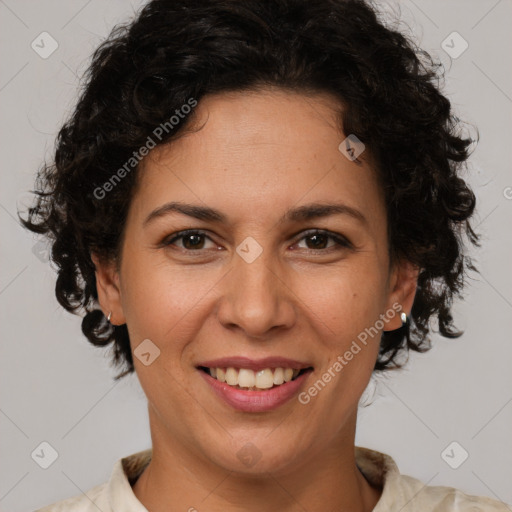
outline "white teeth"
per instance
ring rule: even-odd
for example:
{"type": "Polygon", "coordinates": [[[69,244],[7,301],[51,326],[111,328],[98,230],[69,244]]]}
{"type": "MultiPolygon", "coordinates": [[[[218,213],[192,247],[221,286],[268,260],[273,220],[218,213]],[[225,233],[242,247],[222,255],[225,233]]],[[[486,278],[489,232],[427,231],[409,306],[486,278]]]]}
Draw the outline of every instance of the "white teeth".
{"type": "Polygon", "coordinates": [[[226,383],[232,386],[236,386],[238,383],[238,371],[231,367],[226,369],[226,383]]]}
{"type": "Polygon", "coordinates": [[[293,369],[289,368],[285,368],[284,371],[284,381],[287,382],[291,381],[291,380],[293,376],[293,369]]]}
{"type": "Polygon", "coordinates": [[[277,368],[274,370],[274,374],[273,381],[275,385],[279,385],[284,383],[284,372],[283,368],[277,368]]]}
{"type": "Polygon", "coordinates": [[[255,386],[255,376],[254,371],[253,371],[249,369],[240,369],[238,373],[238,385],[241,387],[247,387],[247,388],[255,386]]]}
{"type": "Polygon", "coordinates": [[[223,368],[217,368],[216,371],[216,378],[221,382],[225,382],[226,380],[226,373],[223,368]]]}
{"type": "Polygon", "coordinates": [[[255,387],[262,389],[268,389],[274,386],[274,382],[273,375],[271,369],[265,369],[257,372],[255,379],[255,387]]]}
{"type": "Polygon", "coordinates": [[[244,368],[238,369],[231,367],[225,368],[210,368],[208,369],[211,376],[221,382],[226,382],[228,385],[248,389],[268,389],[282,384],[288,382],[297,377],[300,371],[299,369],[285,368],[268,368],[254,372],[253,370],[244,368]]]}

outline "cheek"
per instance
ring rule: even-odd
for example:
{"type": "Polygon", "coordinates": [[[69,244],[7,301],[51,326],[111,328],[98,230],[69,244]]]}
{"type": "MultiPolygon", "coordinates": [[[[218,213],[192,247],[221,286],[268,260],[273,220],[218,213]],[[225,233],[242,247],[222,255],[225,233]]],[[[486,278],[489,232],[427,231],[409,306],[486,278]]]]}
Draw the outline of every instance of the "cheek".
{"type": "Polygon", "coordinates": [[[156,263],[149,258],[143,258],[139,256],[131,259],[125,265],[122,292],[122,306],[130,332],[130,338],[135,344],[146,338],[152,339],[160,346],[165,347],[167,340],[178,340],[186,337],[183,331],[190,329],[192,325],[198,327],[198,316],[204,309],[204,305],[214,291],[215,285],[223,275],[219,269],[202,269],[198,266],[187,267],[174,265],[167,261],[156,263]]]}
{"type": "Polygon", "coordinates": [[[385,306],[385,279],[370,255],[359,261],[360,265],[348,264],[340,266],[334,271],[311,274],[300,283],[300,295],[305,306],[302,311],[307,317],[306,322],[314,327],[316,342],[324,353],[322,367],[315,378],[320,381],[312,388],[305,399],[316,397],[329,410],[336,411],[335,417],[345,414],[346,410],[357,403],[367,384],[373,370],[378,353],[381,335],[380,329],[375,330],[375,325],[385,306]]]}
{"type": "Polygon", "coordinates": [[[317,342],[324,354],[322,365],[317,374],[316,379],[306,391],[307,395],[304,400],[318,400],[318,410],[333,412],[326,424],[333,420],[333,426],[357,404],[371,376],[378,354],[382,332],[374,327],[382,312],[382,284],[377,274],[365,273],[363,279],[353,272],[335,279],[330,279],[328,284],[322,288],[322,292],[315,296],[316,302],[309,312],[309,322],[316,326],[317,342]]]}
{"type": "Polygon", "coordinates": [[[378,268],[373,258],[369,257],[357,261],[355,257],[335,267],[319,269],[313,272],[305,272],[297,278],[295,289],[306,311],[310,310],[320,320],[325,324],[326,332],[335,339],[345,343],[348,338],[356,336],[363,329],[374,322],[378,318],[385,303],[385,278],[378,268]]]}

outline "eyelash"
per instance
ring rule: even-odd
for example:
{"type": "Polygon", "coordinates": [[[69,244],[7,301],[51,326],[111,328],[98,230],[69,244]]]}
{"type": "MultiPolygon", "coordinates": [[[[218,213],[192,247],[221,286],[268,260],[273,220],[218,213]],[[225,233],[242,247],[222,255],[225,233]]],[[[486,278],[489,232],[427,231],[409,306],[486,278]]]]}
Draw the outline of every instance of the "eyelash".
{"type": "MultiPolygon", "coordinates": [[[[334,250],[352,248],[353,246],[347,239],[326,230],[314,229],[305,232],[300,239],[295,242],[296,244],[306,238],[316,235],[321,235],[325,236],[329,239],[331,239],[336,243],[337,247],[333,247],[322,249],[306,249],[307,251],[315,253],[319,252],[328,253],[334,250]]],[[[176,241],[191,235],[197,235],[204,236],[213,242],[206,232],[199,230],[185,230],[174,234],[171,238],[164,239],[161,246],[165,247],[173,245],[176,241]]],[[[200,253],[206,249],[200,249],[194,250],[177,248],[185,252],[192,253],[200,253]]]]}

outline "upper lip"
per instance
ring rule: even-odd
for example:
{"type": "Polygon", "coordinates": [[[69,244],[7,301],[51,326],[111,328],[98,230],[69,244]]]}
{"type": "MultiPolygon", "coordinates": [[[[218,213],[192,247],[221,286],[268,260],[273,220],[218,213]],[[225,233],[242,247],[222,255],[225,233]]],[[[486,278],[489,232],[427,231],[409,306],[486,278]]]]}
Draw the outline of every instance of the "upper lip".
{"type": "Polygon", "coordinates": [[[229,368],[227,367],[250,369],[257,371],[269,368],[281,368],[304,369],[312,367],[311,363],[305,363],[300,361],[282,357],[269,357],[258,359],[253,359],[241,356],[235,356],[233,357],[227,357],[200,362],[196,367],[219,368],[229,368]]]}

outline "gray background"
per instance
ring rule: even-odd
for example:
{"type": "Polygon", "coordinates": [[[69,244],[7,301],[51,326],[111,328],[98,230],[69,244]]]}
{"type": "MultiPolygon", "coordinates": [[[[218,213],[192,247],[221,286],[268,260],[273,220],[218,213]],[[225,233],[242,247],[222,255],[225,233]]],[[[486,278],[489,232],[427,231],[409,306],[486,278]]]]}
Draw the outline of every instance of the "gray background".
{"type": "MultiPolygon", "coordinates": [[[[129,18],[142,2],[116,0],[31,1],[0,0],[0,33],[2,65],[0,78],[1,138],[3,149],[0,200],[1,257],[0,276],[1,353],[0,466],[0,510],[25,511],[83,492],[108,479],[116,459],[151,446],[144,395],[134,376],[114,384],[105,351],[92,348],[80,332],[80,319],[65,312],[54,299],[55,276],[35,238],[17,225],[16,210],[27,203],[27,195],[43,157],[50,157],[55,135],[76,100],[78,77],[85,69],[91,52],[114,24],[129,18]],[[59,456],[48,469],[42,469],[30,456],[43,440],[52,444],[59,456]],[[44,60],[30,46],[43,30],[51,34],[59,46],[53,54],[44,60]]],[[[412,354],[406,370],[380,379],[374,405],[361,410],[356,443],[393,455],[401,471],[432,485],[449,485],[477,495],[486,495],[512,503],[512,387],[510,367],[511,356],[512,294],[510,221],[512,209],[511,140],[512,73],[510,65],[512,0],[406,0],[382,3],[385,9],[401,7],[402,29],[414,33],[419,44],[446,64],[445,90],[461,118],[479,128],[481,140],[472,157],[470,180],[478,197],[477,230],[483,234],[483,247],[476,260],[482,274],[468,281],[467,299],[455,307],[455,319],[467,333],[457,341],[433,335],[433,351],[422,355],[412,354]],[[470,456],[458,469],[452,469],[441,456],[444,449],[455,440],[470,456]],[[452,60],[440,45],[455,30],[470,44],[466,51],[452,60]]],[[[456,446],[451,460],[461,457],[462,449],[456,446]]],[[[448,41],[457,51],[461,43],[448,41]]]]}

